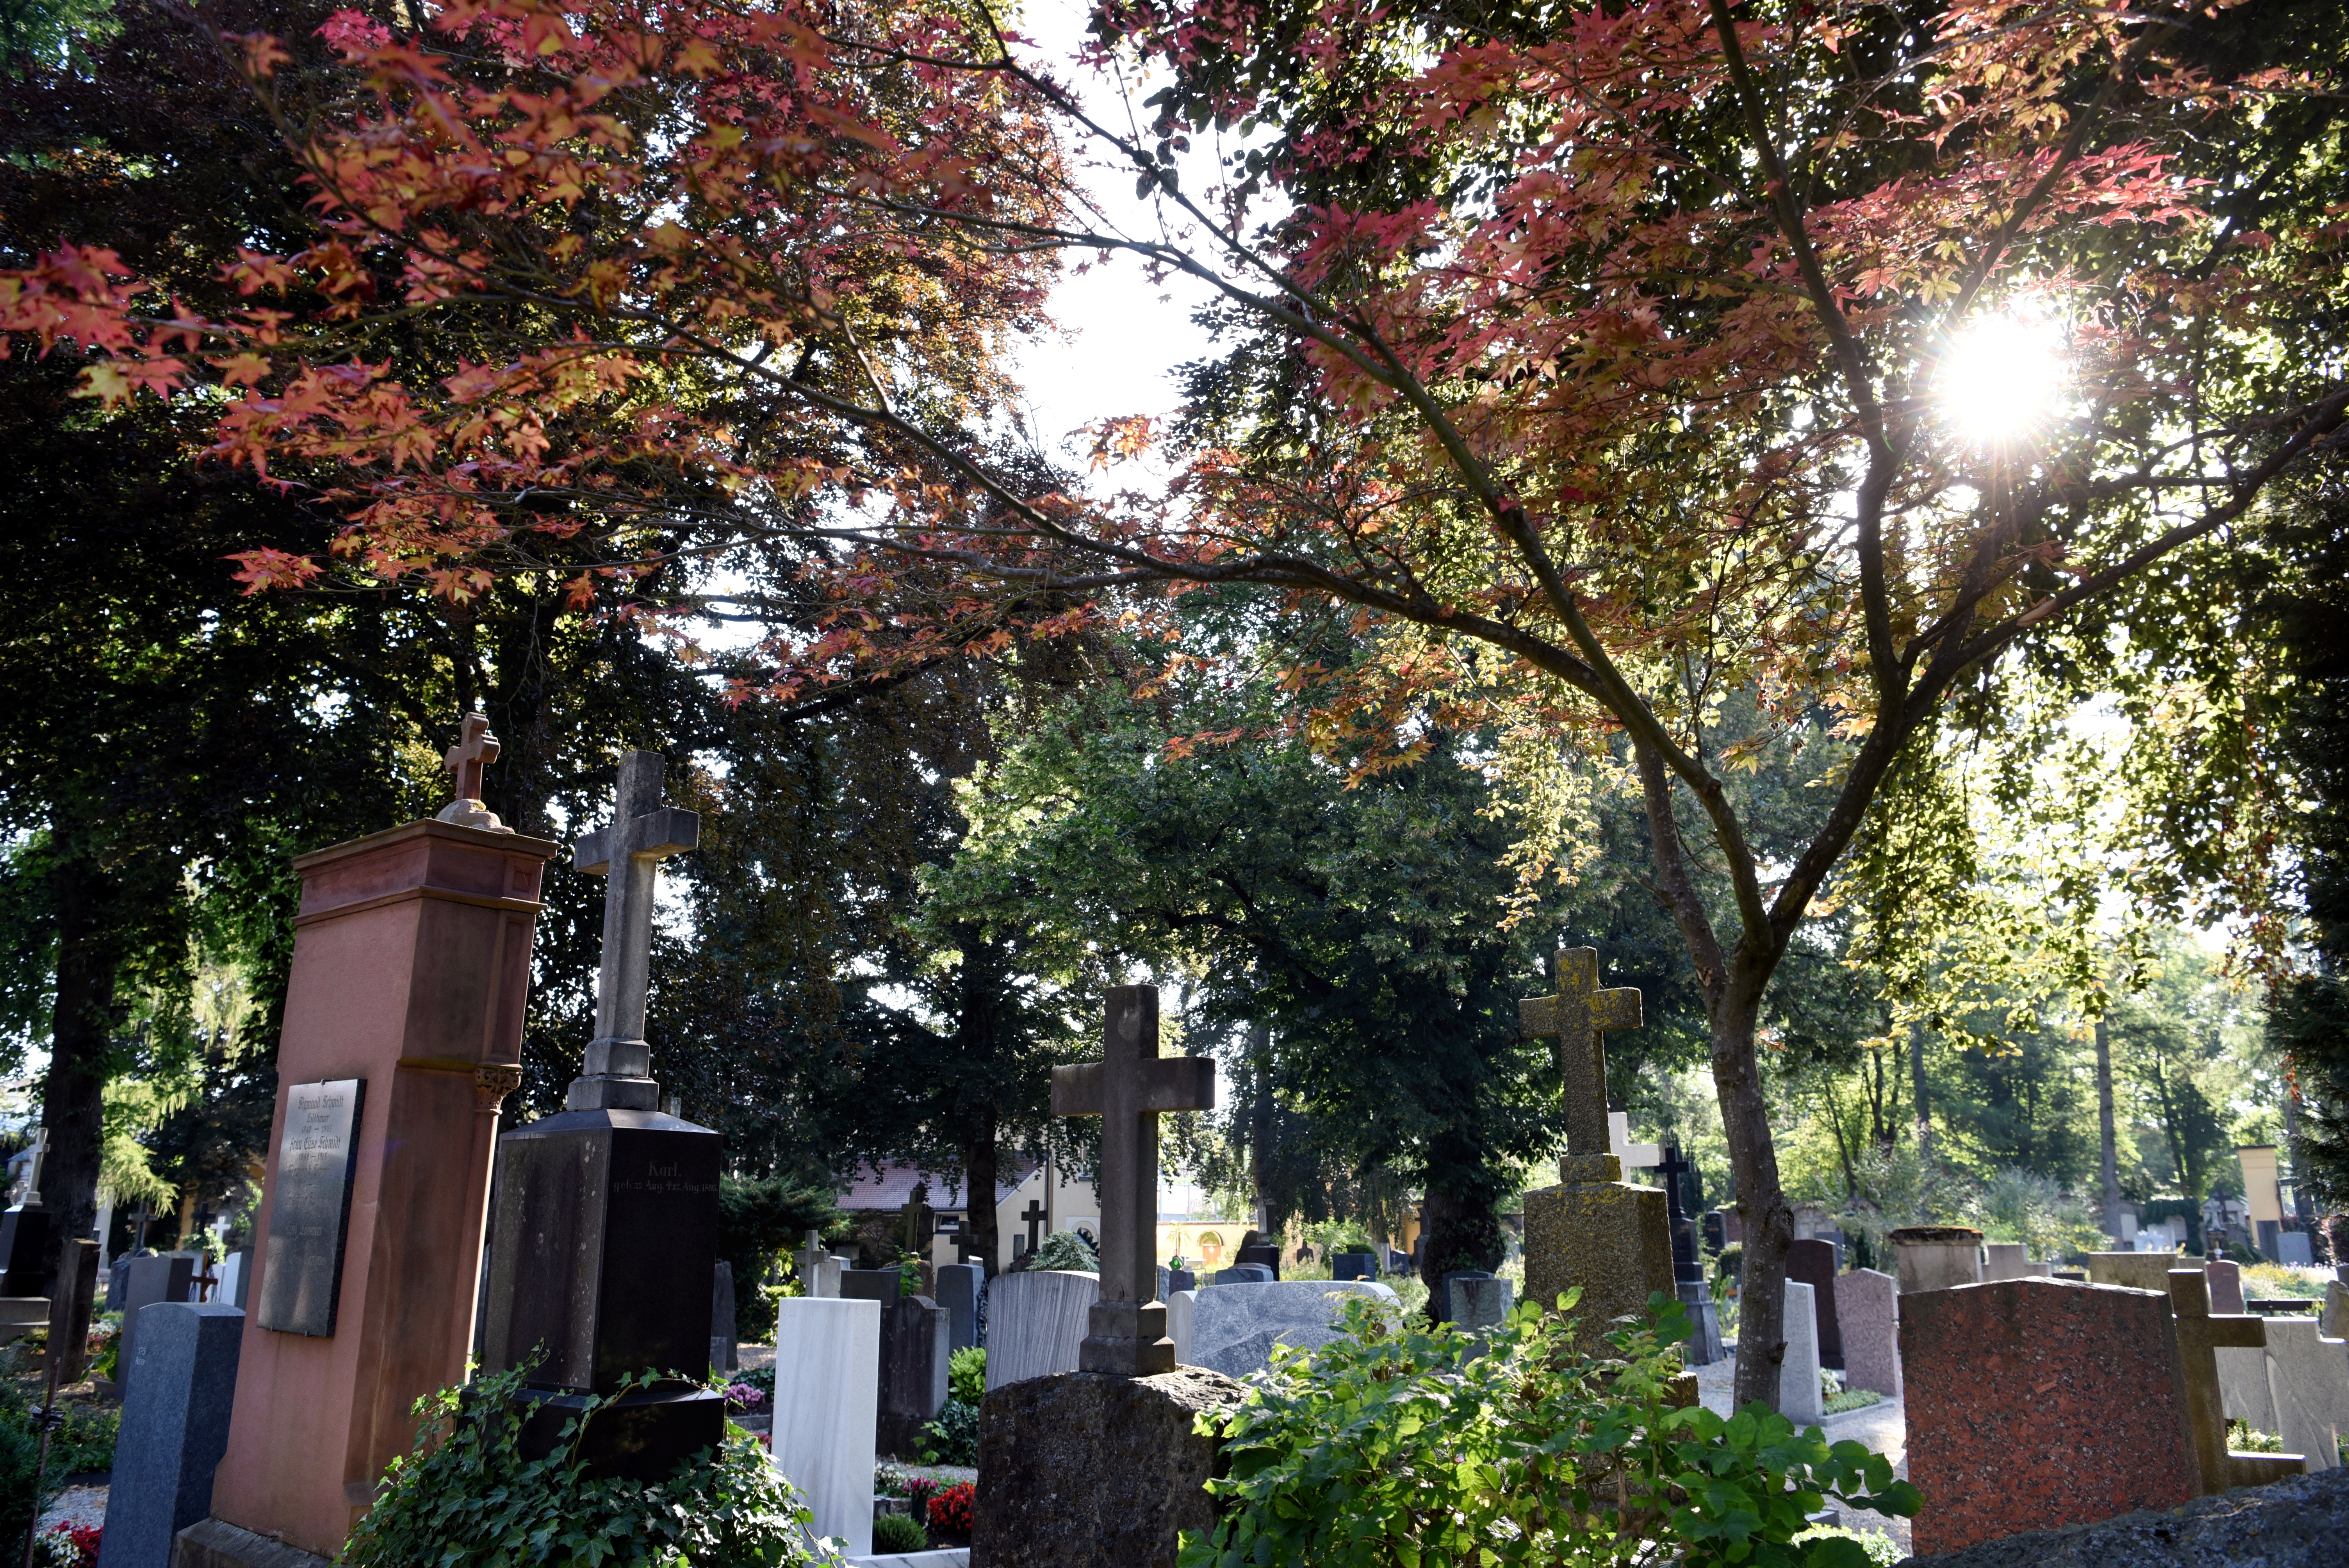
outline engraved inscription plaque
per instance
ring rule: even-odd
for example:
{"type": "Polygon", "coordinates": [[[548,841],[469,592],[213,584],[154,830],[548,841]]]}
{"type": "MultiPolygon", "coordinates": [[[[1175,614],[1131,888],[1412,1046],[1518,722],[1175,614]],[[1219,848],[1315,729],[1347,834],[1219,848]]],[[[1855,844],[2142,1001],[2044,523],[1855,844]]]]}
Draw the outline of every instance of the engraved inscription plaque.
{"type": "Polygon", "coordinates": [[[294,1085],[290,1088],[265,1251],[258,1322],[263,1328],[315,1336],[332,1336],[335,1328],[353,1178],[366,1080],[357,1078],[294,1085]]]}

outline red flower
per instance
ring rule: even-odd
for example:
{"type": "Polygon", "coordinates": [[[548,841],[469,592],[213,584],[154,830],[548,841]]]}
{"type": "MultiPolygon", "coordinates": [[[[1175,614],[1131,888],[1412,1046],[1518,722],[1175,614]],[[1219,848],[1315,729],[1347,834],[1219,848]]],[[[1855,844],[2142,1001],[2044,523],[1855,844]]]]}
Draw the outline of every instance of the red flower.
{"type": "Polygon", "coordinates": [[[947,1489],[929,1501],[927,1516],[930,1527],[967,1534],[972,1532],[975,1489],[973,1483],[964,1482],[947,1489]]]}

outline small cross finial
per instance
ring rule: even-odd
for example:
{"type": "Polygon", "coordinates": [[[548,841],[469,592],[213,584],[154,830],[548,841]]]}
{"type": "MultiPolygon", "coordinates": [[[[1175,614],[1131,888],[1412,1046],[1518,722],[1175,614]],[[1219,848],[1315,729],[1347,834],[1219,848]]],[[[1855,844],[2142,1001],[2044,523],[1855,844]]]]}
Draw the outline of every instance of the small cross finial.
{"type": "Polygon", "coordinates": [[[512,832],[481,801],[483,769],[497,758],[501,748],[485,714],[478,711],[467,715],[461,722],[460,740],[444,754],[444,770],[453,776],[455,799],[437,815],[437,820],[498,832],[512,832]]]}

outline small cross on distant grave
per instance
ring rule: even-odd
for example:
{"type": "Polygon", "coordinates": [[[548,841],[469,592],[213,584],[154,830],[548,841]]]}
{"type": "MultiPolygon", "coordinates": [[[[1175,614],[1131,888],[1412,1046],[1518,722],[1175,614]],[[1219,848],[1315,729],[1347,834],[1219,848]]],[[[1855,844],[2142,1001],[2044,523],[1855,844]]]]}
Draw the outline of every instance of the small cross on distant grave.
{"type": "Polygon", "coordinates": [[[1698,1256],[1694,1226],[1685,1211],[1682,1200],[1682,1181],[1694,1168],[1683,1156],[1679,1145],[1666,1146],[1663,1158],[1655,1168],[1663,1181],[1672,1245],[1676,1279],[1702,1279],[1698,1256]]]}
{"type": "Polygon", "coordinates": [[[1047,1210],[1040,1201],[1032,1199],[1018,1218],[1026,1224],[1026,1250],[1032,1253],[1040,1244],[1042,1229],[1048,1219],[1047,1210]]]}
{"type": "Polygon", "coordinates": [[[1098,1181],[1102,1210],[1099,1243],[1101,1297],[1092,1312],[1091,1332],[1080,1349],[1080,1369],[1137,1376],[1174,1370],[1173,1345],[1164,1336],[1164,1306],[1156,1304],[1155,1227],[1157,1215],[1158,1117],[1167,1112],[1214,1109],[1215,1071],[1212,1057],[1160,1057],[1156,988],[1145,985],[1112,988],[1108,995],[1103,1060],[1053,1068],[1052,1110],[1055,1115],[1103,1117],[1098,1181]]]}
{"type": "Polygon", "coordinates": [[[1579,1158],[1611,1153],[1607,1100],[1603,1033],[1640,1026],[1642,1020],[1641,993],[1636,988],[1599,988],[1597,950],[1587,948],[1557,949],[1553,971],[1557,995],[1520,1001],[1521,1035],[1527,1038],[1553,1037],[1557,1068],[1562,1080],[1569,1156],[1579,1158]]]}
{"type": "Polygon", "coordinates": [[[43,1202],[40,1189],[44,1164],[49,1142],[48,1130],[44,1126],[37,1129],[28,1150],[29,1156],[26,1167],[26,1183],[22,1206],[31,1208],[41,1206],[43,1202]]]}
{"type": "Polygon", "coordinates": [[[444,753],[444,769],[454,778],[454,799],[437,814],[437,820],[498,832],[512,832],[482,804],[483,769],[497,758],[502,746],[492,733],[486,715],[478,711],[466,716],[461,722],[460,741],[444,753]]]}
{"type": "Polygon", "coordinates": [[[579,838],[574,861],[581,872],[607,876],[596,1008],[596,1035],[586,1048],[585,1072],[572,1086],[565,1107],[576,1110],[604,1108],[653,1109],[658,1094],[649,1077],[649,1047],[644,1041],[651,930],[659,861],[698,846],[698,819],[695,812],[662,806],[664,764],[658,753],[635,749],[621,755],[615,820],[579,838]]]}

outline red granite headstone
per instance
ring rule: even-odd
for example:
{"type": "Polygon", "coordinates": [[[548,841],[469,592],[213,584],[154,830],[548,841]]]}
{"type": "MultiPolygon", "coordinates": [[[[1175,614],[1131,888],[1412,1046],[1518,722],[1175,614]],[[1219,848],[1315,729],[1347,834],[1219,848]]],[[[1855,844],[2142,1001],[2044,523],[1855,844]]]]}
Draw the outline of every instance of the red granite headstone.
{"type": "Polygon", "coordinates": [[[1837,1249],[1833,1243],[1816,1237],[1794,1241],[1785,1265],[1787,1280],[1813,1285],[1818,1333],[1819,1359],[1821,1367],[1840,1370],[1845,1368],[1845,1355],[1836,1297],[1837,1249]]]}
{"type": "Polygon", "coordinates": [[[1909,1477],[1923,1494],[1924,1507],[1912,1527],[1918,1555],[1950,1552],[2025,1531],[2100,1521],[2137,1510],[2173,1508],[2197,1495],[2197,1470],[2187,1442],[2178,1343],[2168,1301],[2163,1295],[2127,1288],[2029,1278],[1905,1294],[1899,1302],[1909,1477]]]}
{"type": "Polygon", "coordinates": [[[2240,1315],[2246,1311],[2244,1295],[2241,1288],[2240,1265],[2230,1260],[2211,1259],[2206,1264],[2211,1313],[2218,1315],[2240,1315]]]}

